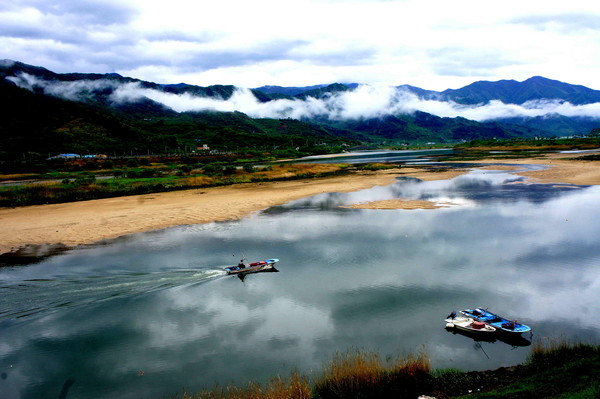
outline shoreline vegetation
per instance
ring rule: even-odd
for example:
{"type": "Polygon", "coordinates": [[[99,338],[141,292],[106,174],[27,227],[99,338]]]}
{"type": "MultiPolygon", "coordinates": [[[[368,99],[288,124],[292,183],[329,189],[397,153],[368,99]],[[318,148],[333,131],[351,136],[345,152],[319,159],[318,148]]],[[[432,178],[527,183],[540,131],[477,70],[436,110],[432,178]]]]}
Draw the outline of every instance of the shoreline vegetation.
{"type": "Polygon", "coordinates": [[[250,382],[242,387],[235,386],[217,387],[194,394],[183,393],[181,399],[338,399],[359,398],[363,399],[408,398],[465,398],[480,399],[503,398],[596,398],[600,396],[600,346],[580,343],[570,343],[563,339],[537,342],[523,364],[495,370],[466,372],[455,369],[431,369],[428,356],[424,352],[384,362],[377,353],[360,350],[349,350],[343,353],[336,353],[312,379],[295,371],[286,378],[277,376],[265,384],[250,382]]]}
{"type": "MultiPolygon", "coordinates": [[[[163,187],[172,191],[152,192],[73,202],[0,208],[0,218],[4,227],[0,233],[0,263],[25,262],[81,245],[93,244],[135,233],[178,226],[239,219],[266,208],[301,198],[326,192],[349,192],[392,183],[399,177],[409,177],[425,180],[445,180],[467,173],[471,168],[412,167],[377,164],[356,165],[283,163],[261,167],[247,166],[230,170],[226,174],[224,166],[219,173],[209,176],[185,168],[178,180],[180,187],[163,187]]],[[[521,164],[539,164],[547,168],[517,173],[534,182],[563,184],[600,185],[599,149],[584,153],[559,153],[536,149],[525,151],[522,147],[515,151],[484,148],[468,148],[455,157],[442,161],[450,166],[452,163],[487,164],[480,168],[514,170],[521,164]]],[[[432,209],[454,205],[416,202],[412,200],[394,200],[381,203],[355,204],[351,207],[378,209],[432,209]]],[[[92,191],[104,181],[93,181],[72,187],[76,192],[92,191]]],[[[132,178],[128,181],[118,177],[113,183],[139,187],[144,178],[132,178]]],[[[72,182],[59,181],[51,184],[71,186],[72,182]]],[[[150,185],[163,184],[152,181],[150,185]]]]}

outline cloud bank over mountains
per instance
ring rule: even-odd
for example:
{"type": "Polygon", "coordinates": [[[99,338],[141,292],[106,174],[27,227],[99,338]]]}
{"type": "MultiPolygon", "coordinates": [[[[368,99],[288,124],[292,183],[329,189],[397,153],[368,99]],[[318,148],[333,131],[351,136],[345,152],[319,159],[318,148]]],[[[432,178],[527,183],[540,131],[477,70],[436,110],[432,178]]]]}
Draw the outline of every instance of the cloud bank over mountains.
{"type": "Polygon", "coordinates": [[[253,118],[287,118],[298,119],[325,118],[331,120],[367,119],[403,114],[411,114],[417,111],[422,111],[442,117],[460,117],[481,122],[510,118],[525,118],[561,115],[569,117],[583,117],[600,119],[600,103],[577,105],[558,99],[543,99],[526,102],[522,104],[506,104],[499,100],[473,105],[466,105],[440,99],[423,98],[406,88],[381,85],[360,85],[353,90],[329,93],[321,98],[308,97],[304,99],[277,99],[266,102],[259,101],[249,89],[236,88],[232,96],[227,99],[194,95],[189,93],[176,94],[142,86],[139,82],[123,83],[108,79],[65,81],[44,80],[26,73],[21,73],[15,77],[6,77],[18,86],[31,90],[41,90],[46,94],[76,101],[91,100],[100,93],[108,93],[108,100],[116,104],[131,103],[145,99],[149,99],[166,106],[177,112],[202,111],[241,112],[253,118]]]}
{"type": "Polygon", "coordinates": [[[509,77],[520,80],[537,74],[600,89],[600,75],[597,71],[600,60],[600,11],[596,2],[588,0],[553,1],[531,0],[507,0],[495,3],[492,10],[487,2],[469,0],[454,2],[434,0],[298,0],[289,5],[276,0],[224,0],[209,2],[181,0],[159,1],[137,0],[16,0],[0,2],[0,34],[3,57],[18,59],[33,65],[45,65],[55,71],[63,73],[82,71],[98,73],[116,73],[155,82],[183,82],[203,86],[227,83],[242,87],[267,84],[304,86],[327,82],[354,82],[395,85],[410,79],[413,84],[435,90],[461,87],[476,80],[497,80],[509,77]]]}

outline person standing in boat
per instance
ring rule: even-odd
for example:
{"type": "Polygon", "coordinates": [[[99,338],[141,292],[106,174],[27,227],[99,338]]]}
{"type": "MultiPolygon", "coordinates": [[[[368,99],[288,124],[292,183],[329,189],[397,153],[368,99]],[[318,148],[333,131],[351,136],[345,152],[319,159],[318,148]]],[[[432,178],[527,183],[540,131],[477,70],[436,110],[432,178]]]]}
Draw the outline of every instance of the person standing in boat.
{"type": "Polygon", "coordinates": [[[243,259],[239,262],[238,266],[240,269],[244,269],[246,266],[243,261],[243,259]]]}

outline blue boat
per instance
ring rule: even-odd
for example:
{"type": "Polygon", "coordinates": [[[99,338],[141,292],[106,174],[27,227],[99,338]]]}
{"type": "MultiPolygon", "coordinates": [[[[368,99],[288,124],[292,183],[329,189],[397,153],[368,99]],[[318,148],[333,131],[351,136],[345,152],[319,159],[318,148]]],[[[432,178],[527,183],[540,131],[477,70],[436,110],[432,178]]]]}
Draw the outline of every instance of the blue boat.
{"type": "Polygon", "coordinates": [[[469,309],[461,311],[462,314],[478,321],[480,321],[492,326],[498,331],[514,334],[519,334],[532,331],[529,326],[522,324],[515,320],[510,320],[490,312],[482,308],[477,308],[475,309],[469,309]]]}

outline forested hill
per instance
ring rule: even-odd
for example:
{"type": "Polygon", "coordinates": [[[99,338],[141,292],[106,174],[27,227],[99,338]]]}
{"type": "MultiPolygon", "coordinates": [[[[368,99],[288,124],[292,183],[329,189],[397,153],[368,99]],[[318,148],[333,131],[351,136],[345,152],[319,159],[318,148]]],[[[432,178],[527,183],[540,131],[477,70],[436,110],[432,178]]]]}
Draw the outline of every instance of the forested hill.
{"type": "MultiPolygon", "coordinates": [[[[55,73],[46,69],[8,60],[0,61],[0,106],[3,116],[0,120],[0,157],[11,159],[31,156],[44,157],[63,152],[122,154],[168,153],[190,151],[202,145],[221,151],[238,151],[244,149],[265,151],[273,149],[363,144],[450,143],[473,139],[504,138],[553,134],[536,127],[526,127],[494,121],[482,123],[460,117],[441,117],[417,110],[405,110],[350,114],[347,100],[361,89],[358,84],[317,85],[305,88],[284,88],[271,86],[263,89],[241,89],[230,85],[198,86],[186,84],[158,84],[115,74],[55,73]]],[[[578,89],[580,101],[592,101],[594,92],[580,88],[569,91],[574,97],[578,89]]],[[[436,93],[404,85],[402,91],[411,88],[421,99],[436,93]]],[[[477,89],[477,85],[459,95],[465,98],[477,89]]],[[[569,92],[563,84],[557,86],[569,92]]]]}
{"type": "MultiPolygon", "coordinates": [[[[409,92],[420,98],[425,99],[444,101],[451,101],[462,104],[478,104],[496,100],[508,104],[523,104],[530,101],[543,100],[558,100],[577,105],[600,103],[600,90],[595,90],[579,85],[574,85],[538,76],[534,76],[521,82],[514,80],[486,81],[478,81],[458,89],[449,89],[442,91],[428,90],[406,84],[395,87],[399,90],[409,92]]],[[[324,91],[340,91],[340,86],[316,85],[318,86],[296,87],[265,86],[255,89],[270,94],[283,94],[292,96],[318,94],[324,91]]],[[[351,84],[344,84],[342,90],[355,89],[359,84],[353,83],[351,84]]]]}

